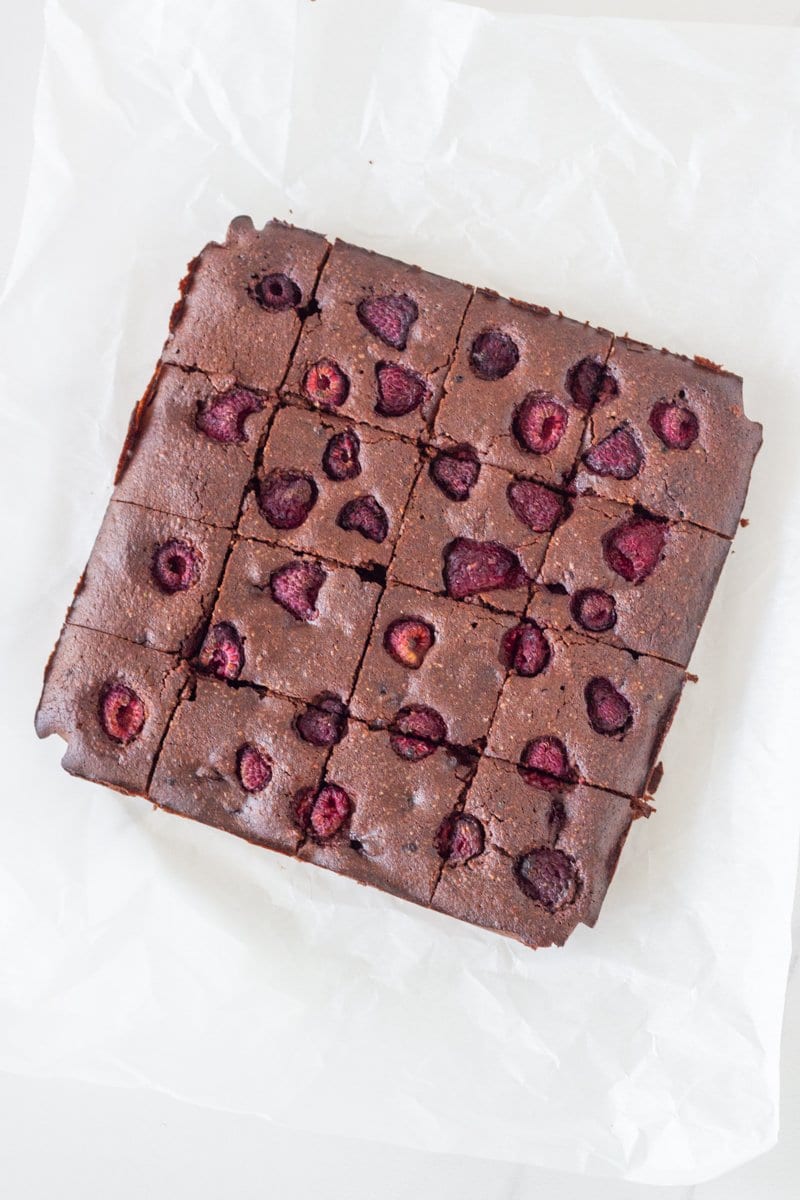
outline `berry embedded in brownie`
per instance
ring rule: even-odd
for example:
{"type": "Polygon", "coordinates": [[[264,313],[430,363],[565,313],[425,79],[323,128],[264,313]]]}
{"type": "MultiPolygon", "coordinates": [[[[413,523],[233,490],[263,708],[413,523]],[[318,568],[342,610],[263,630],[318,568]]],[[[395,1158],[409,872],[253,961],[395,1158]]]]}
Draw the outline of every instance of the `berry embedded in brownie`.
{"type": "Polygon", "coordinates": [[[435,431],[439,437],[474,446],[487,462],[555,486],[563,484],[573,470],[588,413],[606,404],[617,388],[615,371],[605,365],[612,343],[611,334],[485,291],[478,291],[470,304],[459,337],[457,352],[445,382],[445,392],[436,418],[435,431]]]}
{"type": "Polygon", "coordinates": [[[429,429],[471,292],[467,286],[337,240],[328,258],[315,293],[319,310],[306,320],[283,393],[328,411],[415,438],[429,429]]]}
{"type": "Polygon", "coordinates": [[[278,412],[270,429],[261,465],[245,503],[239,531],[244,536],[276,542],[351,565],[387,564],[400,531],[401,520],[420,463],[417,447],[384,431],[292,406],[278,412]]]}
{"type": "Polygon", "coordinates": [[[170,331],[162,356],[163,361],[228,378],[244,386],[271,393],[280,386],[288,367],[291,353],[301,328],[303,312],[313,300],[315,283],[329,247],[325,237],[272,220],[259,232],[248,217],[238,217],[231,224],[224,244],[210,243],[190,265],[170,321],[170,331]]]}

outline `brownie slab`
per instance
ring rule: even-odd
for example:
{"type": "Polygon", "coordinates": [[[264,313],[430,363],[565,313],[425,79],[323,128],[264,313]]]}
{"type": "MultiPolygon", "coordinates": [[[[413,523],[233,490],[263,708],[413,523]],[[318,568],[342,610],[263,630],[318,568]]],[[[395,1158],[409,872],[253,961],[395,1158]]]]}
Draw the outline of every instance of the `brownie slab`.
{"type": "Polygon", "coordinates": [[[253,489],[246,498],[239,530],[242,535],[277,542],[351,565],[387,564],[400,531],[402,516],[419,466],[419,454],[415,446],[384,431],[292,407],[278,411],[270,430],[253,489]]]}

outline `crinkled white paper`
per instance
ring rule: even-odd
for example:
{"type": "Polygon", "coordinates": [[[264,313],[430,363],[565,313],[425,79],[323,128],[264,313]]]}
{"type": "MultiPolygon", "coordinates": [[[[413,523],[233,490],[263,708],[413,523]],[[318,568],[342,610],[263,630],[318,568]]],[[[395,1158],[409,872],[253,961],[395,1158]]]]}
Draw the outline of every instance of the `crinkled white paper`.
{"type": "Polygon", "coordinates": [[[0,811],[0,1068],[159,1088],[203,1104],[253,1112],[294,1127],[659,1183],[692,1183],[765,1150],[776,1137],[778,1048],[800,818],[796,779],[800,511],[798,395],[800,34],[787,30],[501,15],[434,0],[208,0],[50,0],[36,114],[35,150],[23,227],[0,309],[0,382],[4,396],[3,801],[0,811]],[[747,513],[692,664],[701,682],[688,688],[667,745],[657,817],[636,823],[598,926],[578,931],[565,949],[533,953],[513,943],[401,903],[61,774],[59,742],[36,743],[31,724],[44,663],[101,518],[130,408],[147,383],[185,261],[241,211],[261,221],[274,215],[684,351],[719,360],[745,377],[747,411],[766,425],[747,513]]]}

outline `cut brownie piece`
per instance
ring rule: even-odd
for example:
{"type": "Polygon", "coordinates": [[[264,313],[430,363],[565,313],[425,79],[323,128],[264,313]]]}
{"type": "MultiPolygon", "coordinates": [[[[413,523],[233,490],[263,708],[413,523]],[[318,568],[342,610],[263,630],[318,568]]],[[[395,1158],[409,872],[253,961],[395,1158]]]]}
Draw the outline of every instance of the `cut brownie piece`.
{"type": "Polygon", "coordinates": [[[189,672],[176,657],[93,630],[66,625],[49,662],[34,725],[39,738],[56,733],[68,743],[61,765],[69,772],[127,793],[144,794],[156,754],[189,672]]]}
{"type": "Polygon", "coordinates": [[[414,437],[426,431],[434,413],[471,291],[469,287],[337,240],[324,267],[315,296],[320,310],[306,320],[287,380],[285,393],[354,419],[414,437]]]}
{"type": "Polygon", "coordinates": [[[309,701],[326,691],[348,699],[381,593],[379,585],[361,579],[356,571],[294,553],[285,548],[252,541],[240,541],[231,552],[206,640],[199,654],[199,670],[268,687],[278,693],[309,701]]]}
{"type": "Polygon", "coordinates": [[[506,680],[489,736],[487,753],[513,763],[520,763],[546,784],[556,786],[576,779],[632,796],[641,795],[679,699],[685,677],[682,669],[658,659],[635,655],[568,632],[560,633],[552,628],[547,631],[550,655],[546,668],[532,680],[513,671],[506,680]]]}
{"type": "Polygon", "coordinates": [[[111,501],[67,618],[68,623],[85,626],[166,651],[190,651],[193,636],[208,616],[218,584],[230,538],[229,532],[136,505],[111,501]]]}
{"type": "Polygon", "coordinates": [[[478,823],[484,834],[484,851],[464,860],[458,856],[445,863],[431,906],[442,912],[509,935],[534,948],[562,944],[579,923],[594,926],[633,817],[628,799],[594,788],[578,786],[559,795],[526,784],[515,769],[506,763],[486,758],[481,761],[468,795],[463,817],[478,823]]]}
{"type": "Polygon", "coordinates": [[[345,817],[328,837],[328,828],[302,820],[314,798],[304,809],[300,803],[300,822],[308,834],[298,856],[419,903],[429,903],[442,862],[435,844],[436,834],[444,818],[456,804],[464,786],[464,768],[442,747],[414,761],[399,757],[391,748],[389,733],[369,730],[357,722],[351,722],[347,736],[334,750],[325,773],[325,786],[342,790],[344,797],[339,797],[345,817]]]}
{"type": "Polygon", "coordinates": [[[318,787],[328,749],[313,745],[298,734],[295,723],[303,711],[292,701],[250,688],[232,689],[219,681],[198,678],[195,692],[183,698],[167,735],[148,795],[159,806],[233,833],[270,848],[293,853],[301,838],[292,816],[291,802],[299,786],[318,787]]]}
{"type": "Polygon", "coordinates": [[[404,586],[389,585],[381,600],[370,642],[361,668],[351,706],[354,715],[372,724],[390,724],[399,710],[408,705],[423,705],[441,714],[450,742],[462,745],[473,744],[486,736],[505,676],[506,663],[502,642],[517,623],[514,617],[494,613],[477,606],[468,606],[404,586]]]}
{"type": "Polygon", "coordinates": [[[571,516],[554,532],[539,576],[545,584],[566,588],[574,627],[638,652],[657,655],[685,666],[688,662],[731,542],[688,523],[661,522],[610,500],[582,497],[575,500],[571,516]]]}
{"type": "Polygon", "coordinates": [[[247,497],[239,529],[242,535],[274,541],[352,565],[387,564],[399,533],[402,515],[418,468],[419,455],[415,446],[384,431],[292,407],[279,411],[270,430],[254,489],[247,497]]]}
{"type": "Polygon", "coordinates": [[[488,462],[522,475],[531,475],[553,485],[561,485],[572,471],[580,445],[588,411],[596,404],[603,405],[616,389],[615,377],[604,365],[611,346],[611,335],[534,307],[501,298],[490,292],[478,291],[468,309],[436,422],[437,435],[474,445],[488,462]]]}
{"type": "Polygon", "coordinates": [[[249,217],[237,217],[231,224],[224,244],[210,243],[191,264],[171,320],[171,331],[162,354],[163,361],[196,368],[263,391],[274,391],[280,385],[288,368],[290,356],[301,327],[301,313],[313,298],[315,283],[329,246],[325,237],[272,220],[258,232],[249,217]]]}
{"type": "Polygon", "coordinates": [[[612,360],[620,384],[618,393],[592,411],[589,422],[590,442],[581,460],[574,484],[578,491],[639,504],[665,517],[688,520],[731,538],[735,532],[746,495],[753,462],[761,443],[761,426],[747,419],[742,408],[742,380],[734,375],[624,338],[615,342],[612,360]]]}
{"type": "Polygon", "coordinates": [[[114,499],[135,503],[212,525],[231,527],[237,519],[244,489],[252,473],[259,442],[272,408],[272,402],[239,387],[219,386],[201,373],[169,367],[159,369],[149,389],[134,414],[126,448],[120,465],[114,499]]]}

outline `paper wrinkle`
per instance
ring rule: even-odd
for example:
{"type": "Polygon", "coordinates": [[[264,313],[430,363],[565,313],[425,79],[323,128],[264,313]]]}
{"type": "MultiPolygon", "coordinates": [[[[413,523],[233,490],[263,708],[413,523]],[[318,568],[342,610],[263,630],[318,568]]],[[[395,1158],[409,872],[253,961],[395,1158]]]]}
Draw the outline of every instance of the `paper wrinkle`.
{"type": "Polygon", "coordinates": [[[231,3],[208,6],[153,0],[48,0],[26,213],[1,302],[0,377],[7,397],[9,516],[4,548],[18,586],[2,596],[9,793],[26,801],[0,809],[0,1068],[155,1088],[202,1105],[261,1114],[284,1126],[660,1184],[691,1184],[765,1151],[776,1140],[779,1043],[799,828],[793,765],[800,547],[795,348],[800,286],[795,123],[800,111],[800,41],[795,31],[499,14],[436,0],[231,3]],[[701,683],[688,686],[663,755],[666,767],[652,819],[635,823],[596,929],[579,928],[564,949],[533,952],[501,939],[60,774],[58,741],[36,744],[31,725],[43,665],[100,523],[131,407],[147,385],[185,262],[241,212],[284,218],[683,352],[705,354],[744,374],[747,412],[766,427],[746,515],[691,666],[701,683]]]}

